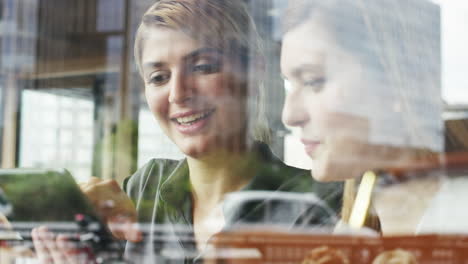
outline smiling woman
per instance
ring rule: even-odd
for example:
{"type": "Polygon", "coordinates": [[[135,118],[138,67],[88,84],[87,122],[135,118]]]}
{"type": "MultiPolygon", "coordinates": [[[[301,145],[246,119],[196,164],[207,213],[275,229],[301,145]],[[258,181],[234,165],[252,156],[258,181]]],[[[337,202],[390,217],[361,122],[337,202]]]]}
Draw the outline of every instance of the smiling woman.
{"type": "Polygon", "coordinates": [[[237,148],[246,148],[238,144],[245,142],[246,136],[247,115],[245,104],[246,100],[245,81],[233,74],[231,60],[220,50],[202,45],[184,33],[164,28],[155,28],[148,31],[150,35],[145,41],[146,48],[142,54],[142,73],[145,84],[145,92],[149,107],[167,136],[187,155],[194,158],[209,154],[209,152],[237,148]]]}
{"type": "MultiPolygon", "coordinates": [[[[261,42],[252,19],[242,4],[225,1],[214,3],[207,1],[197,1],[193,3],[189,1],[162,1],[149,9],[145,15],[136,35],[135,48],[135,59],[145,83],[145,90],[150,108],[160,123],[162,119],[154,112],[168,111],[168,120],[177,121],[173,118],[187,117],[186,122],[197,115],[207,116],[208,112],[216,122],[196,122],[191,126],[179,123],[179,131],[189,132],[203,123],[214,127],[218,136],[214,138],[221,145],[228,143],[242,147],[243,143],[252,144],[252,140],[269,141],[269,134],[264,115],[262,81],[262,65],[257,61],[262,61],[261,42]],[[156,94],[170,97],[168,101],[181,105],[179,100],[191,99],[186,109],[163,109],[165,104],[159,104],[157,111],[148,96],[156,96],[156,94]],[[153,92],[147,88],[151,86],[167,89],[158,89],[168,92],[168,85],[178,84],[168,95],[164,95],[163,91],[153,92]],[[209,100],[202,94],[210,94],[209,100]],[[233,133],[239,134],[233,139],[233,133]],[[178,82],[169,83],[171,79],[178,82]]],[[[201,142],[201,149],[193,148],[188,153],[181,149],[186,155],[195,154],[208,146],[201,142]]],[[[168,133],[170,128],[161,123],[164,131],[177,145],[177,141],[172,133],[168,133]]]]}

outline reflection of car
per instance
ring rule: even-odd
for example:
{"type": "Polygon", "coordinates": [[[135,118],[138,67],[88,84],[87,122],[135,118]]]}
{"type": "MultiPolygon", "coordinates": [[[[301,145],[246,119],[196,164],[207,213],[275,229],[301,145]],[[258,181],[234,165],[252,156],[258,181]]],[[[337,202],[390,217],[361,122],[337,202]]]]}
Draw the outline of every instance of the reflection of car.
{"type": "Polygon", "coordinates": [[[312,193],[299,193],[275,191],[242,191],[228,194],[225,198],[224,209],[227,224],[279,226],[289,228],[312,228],[327,227],[332,228],[337,223],[338,219],[334,211],[322,200],[312,193]]]}

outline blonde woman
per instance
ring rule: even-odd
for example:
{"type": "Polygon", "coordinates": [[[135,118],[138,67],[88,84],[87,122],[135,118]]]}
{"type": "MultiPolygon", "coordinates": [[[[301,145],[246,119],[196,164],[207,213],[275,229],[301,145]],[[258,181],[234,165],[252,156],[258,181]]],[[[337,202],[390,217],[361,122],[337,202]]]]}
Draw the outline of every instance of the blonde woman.
{"type": "MultiPolygon", "coordinates": [[[[105,219],[115,219],[117,215],[136,216],[136,220],[145,227],[142,238],[137,236],[126,246],[126,256],[136,263],[154,263],[161,257],[174,258],[182,262],[200,258],[210,237],[221,230],[245,223],[267,224],[275,221],[289,227],[334,225],[333,216],[322,214],[316,203],[305,210],[291,207],[276,220],[269,220],[265,214],[268,197],[233,212],[223,204],[226,194],[241,191],[269,191],[279,193],[286,192],[314,194],[329,203],[335,210],[340,200],[340,185],[315,182],[306,171],[287,166],[274,156],[263,141],[267,133],[261,113],[262,94],[261,75],[261,50],[256,30],[252,20],[241,1],[221,0],[160,0],[148,9],[137,32],[135,44],[135,58],[145,86],[145,95],[150,109],[162,130],[187,157],[181,161],[157,159],[151,161],[125,181],[125,190],[137,209],[133,213],[114,182],[103,182],[95,179],[84,188],[95,204],[118,196],[121,201],[105,219]],[[160,231],[169,233],[167,242],[162,247],[158,242],[160,231]],[[119,213],[121,204],[128,208],[119,213]]],[[[56,254],[48,254],[57,250],[50,246],[45,250],[38,250],[44,259],[73,257],[64,250],[56,254]]],[[[37,249],[47,237],[47,230],[36,230],[33,234],[36,238],[37,249]]],[[[127,238],[127,230],[120,230],[116,235],[127,238]]]]}

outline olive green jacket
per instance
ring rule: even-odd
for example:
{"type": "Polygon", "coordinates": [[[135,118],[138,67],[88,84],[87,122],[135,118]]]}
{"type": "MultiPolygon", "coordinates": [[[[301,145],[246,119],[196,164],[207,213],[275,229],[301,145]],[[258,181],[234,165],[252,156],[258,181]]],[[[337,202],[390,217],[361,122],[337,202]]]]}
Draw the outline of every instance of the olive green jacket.
{"type": "MultiPolygon", "coordinates": [[[[159,159],[153,159],[125,181],[125,190],[134,202],[138,213],[138,220],[145,234],[143,241],[139,243],[128,243],[126,249],[126,257],[136,263],[155,263],[158,258],[179,259],[176,263],[190,263],[200,255],[196,248],[193,233],[192,199],[188,165],[186,160],[179,161],[159,159]]],[[[280,194],[268,197],[275,197],[275,203],[268,202],[266,197],[263,201],[248,201],[242,206],[223,208],[226,223],[225,230],[238,226],[253,224],[275,224],[280,223],[284,227],[290,228],[301,227],[334,227],[341,203],[342,191],[342,183],[321,183],[314,180],[308,171],[288,166],[272,154],[268,147],[264,144],[258,144],[255,148],[256,156],[257,172],[248,185],[239,191],[247,193],[253,191],[267,191],[280,194]],[[300,207],[286,205],[289,210],[283,214],[275,214],[274,220],[264,217],[267,205],[269,211],[277,212],[286,203],[277,202],[284,192],[317,196],[321,202],[320,206],[311,205],[305,218],[300,216],[307,213],[303,210],[294,210],[290,208],[300,207]],[[327,214],[320,208],[324,206],[330,208],[327,214]],[[315,213],[309,213],[315,209],[315,213]]]]}

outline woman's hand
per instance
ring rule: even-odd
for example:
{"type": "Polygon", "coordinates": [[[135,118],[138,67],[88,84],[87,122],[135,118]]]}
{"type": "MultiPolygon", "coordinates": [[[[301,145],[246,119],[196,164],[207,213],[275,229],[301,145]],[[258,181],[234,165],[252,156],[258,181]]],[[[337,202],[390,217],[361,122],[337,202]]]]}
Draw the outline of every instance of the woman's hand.
{"type": "Polygon", "coordinates": [[[92,203],[96,211],[103,221],[107,224],[109,229],[116,238],[120,239],[124,239],[135,242],[140,241],[142,235],[136,226],[137,213],[132,201],[120,187],[115,180],[104,180],[93,176],[89,181],[79,184],[82,191],[92,203]]]}
{"type": "Polygon", "coordinates": [[[77,241],[73,241],[71,237],[61,234],[57,235],[50,231],[44,226],[32,229],[32,238],[39,264],[61,264],[96,263],[94,256],[90,247],[85,247],[77,241]]]}
{"type": "Polygon", "coordinates": [[[0,212],[0,228],[3,229],[11,229],[11,225],[7,218],[4,214],[0,212]]]}

